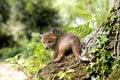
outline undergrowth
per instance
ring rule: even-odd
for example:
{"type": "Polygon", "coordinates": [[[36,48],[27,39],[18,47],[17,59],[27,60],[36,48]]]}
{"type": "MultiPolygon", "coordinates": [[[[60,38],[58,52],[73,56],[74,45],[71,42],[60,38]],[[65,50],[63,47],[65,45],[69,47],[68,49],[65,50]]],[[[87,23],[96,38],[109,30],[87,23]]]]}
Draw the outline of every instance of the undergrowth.
{"type": "MultiPolygon", "coordinates": [[[[16,67],[17,67],[25,73],[25,75],[29,78],[27,79],[33,80],[31,79],[36,80],[40,80],[37,78],[38,70],[42,68],[50,61],[50,57],[52,56],[52,51],[48,50],[50,51],[44,49],[40,42],[36,42],[33,37],[31,41],[29,42],[31,43],[26,43],[24,47],[26,47],[23,53],[25,52],[25,54],[29,54],[29,50],[32,50],[33,54],[29,57],[27,58],[29,59],[23,60],[21,62],[20,54],[19,54],[12,58],[7,59],[5,60],[11,63],[16,67]]],[[[99,46],[92,48],[91,53],[95,55],[96,55],[96,56],[93,62],[91,63],[90,64],[87,68],[87,69],[90,73],[92,77],[92,79],[96,80],[100,80],[99,79],[104,77],[104,74],[106,77],[108,73],[109,74],[111,70],[115,69],[118,65],[117,63],[111,61],[113,60],[110,54],[112,53],[103,49],[105,48],[102,48],[102,47],[105,43],[109,41],[107,37],[103,35],[104,36],[102,36],[98,38],[98,42],[97,42],[99,46]],[[110,67],[111,65],[112,67],[112,68],[110,67]]],[[[87,22],[82,25],[77,25],[76,27],[70,26],[72,27],[66,27],[62,28],[62,32],[66,32],[68,33],[70,32],[75,34],[81,39],[82,39],[87,35],[91,33],[96,27],[92,26],[92,28],[90,28],[92,22],[94,24],[95,22],[99,23],[99,25],[101,20],[102,21],[104,20],[102,19],[106,17],[105,13],[101,14],[100,11],[102,11],[103,8],[96,12],[97,13],[93,16],[93,18],[91,14],[84,14],[85,15],[83,16],[88,18],[88,15],[91,15],[92,20],[91,18],[88,22],[87,22]],[[99,18],[101,18],[100,21],[99,22],[97,20],[99,20],[99,18]],[[99,15],[103,15],[104,17],[102,17],[99,15]]],[[[70,79],[70,76],[66,73],[69,73],[69,70],[64,72],[59,72],[58,75],[61,80],[64,77],[69,78],[68,80],[70,79]]],[[[80,12],[83,13],[83,11],[80,12]]],[[[79,13],[78,11],[77,13],[79,13]]],[[[85,11],[84,13],[86,13],[85,11]]],[[[70,10],[71,12],[71,9],[70,10]]],[[[106,10],[105,11],[106,13],[106,10]]]]}
{"type": "MultiPolygon", "coordinates": [[[[29,57],[25,60],[22,60],[21,62],[21,57],[20,59],[21,54],[19,54],[12,58],[7,59],[5,60],[9,62],[10,63],[11,63],[16,67],[17,67],[22,71],[23,71],[28,78],[29,79],[38,80],[37,75],[39,70],[42,68],[49,62],[53,52],[50,50],[45,50],[41,43],[39,41],[39,44],[34,41],[36,40],[32,39],[33,40],[32,42],[27,44],[26,46],[28,50],[32,49],[34,47],[32,46],[36,44],[37,46],[33,53],[33,55],[29,57]]],[[[80,26],[74,27],[68,27],[63,29],[63,32],[68,32],[68,31],[76,34],[81,38],[85,37],[85,36],[91,32],[93,31],[91,30],[93,29],[89,28],[88,23],[80,26]],[[84,33],[86,34],[83,34],[84,33]]],[[[67,73],[61,72],[63,73],[59,73],[59,77],[64,74],[65,74],[64,76],[68,78],[70,78],[69,74],[68,76],[67,73]]]]}
{"type": "Polygon", "coordinates": [[[105,49],[105,45],[110,42],[109,41],[108,35],[109,36],[110,34],[110,29],[111,28],[107,27],[104,29],[108,31],[102,33],[105,33],[100,36],[96,36],[97,38],[96,46],[92,47],[91,51],[90,53],[94,55],[95,55],[95,56],[94,60],[90,63],[89,64],[86,69],[88,69],[86,70],[90,73],[91,77],[91,80],[105,80],[108,76],[113,70],[117,69],[120,63],[119,64],[120,59],[116,59],[112,56],[113,52],[105,49]]]}
{"type": "Polygon", "coordinates": [[[83,39],[86,35],[90,34],[93,30],[93,28],[90,28],[90,23],[88,22],[86,23],[85,24],[74,27],[66,27],[62,29],[64,31],[62,32],[72,33],[76,34],[80,39],[83,39]]]}

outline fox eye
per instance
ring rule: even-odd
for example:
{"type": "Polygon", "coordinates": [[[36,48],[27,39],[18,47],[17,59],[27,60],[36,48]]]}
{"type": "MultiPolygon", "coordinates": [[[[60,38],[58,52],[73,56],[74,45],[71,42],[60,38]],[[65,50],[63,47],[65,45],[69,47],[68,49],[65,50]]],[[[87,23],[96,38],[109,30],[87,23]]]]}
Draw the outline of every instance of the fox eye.
{"type": "Polygon", "coordinates": [[[48,43],[51,43],[53,41],[48,41],[48,43]]]}
{"type": "Polygon", "coordinates": [[[44,41],[43,43],[45,43],[44,41]]]}

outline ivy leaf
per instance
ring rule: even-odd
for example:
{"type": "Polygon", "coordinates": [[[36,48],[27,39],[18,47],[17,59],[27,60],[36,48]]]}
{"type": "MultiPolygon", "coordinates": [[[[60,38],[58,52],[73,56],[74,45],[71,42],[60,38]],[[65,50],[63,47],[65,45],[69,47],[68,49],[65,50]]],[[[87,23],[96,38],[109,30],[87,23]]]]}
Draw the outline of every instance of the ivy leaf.
{"type": "Polygon", "coordinates": [[[99,51],[99,49],[95,47],[93,47],[90,52],[90,53],[94,53],[98,51],[99,51]]]}
{"type": "Polygon", "coordinates": [[[112,70],[115,70],[119,65],[120,64],[114,63],[113,62],[112,70]]]}
{"type": "Polygon", "coordinates": [[[101,41],[103,44],[109,41],[109,39],[104,35],[102,36],[101,37],[101,41]]]}

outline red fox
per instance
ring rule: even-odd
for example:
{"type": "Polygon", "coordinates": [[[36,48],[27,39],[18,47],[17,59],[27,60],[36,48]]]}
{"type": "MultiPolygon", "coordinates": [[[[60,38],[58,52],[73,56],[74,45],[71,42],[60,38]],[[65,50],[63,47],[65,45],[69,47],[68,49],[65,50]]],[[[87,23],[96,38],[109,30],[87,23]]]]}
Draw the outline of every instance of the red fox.
{"type": "Polygon", "coordinates": [[[40,33],[41,38],[41,42],[44,47],[44,48],[49,49],[53,49],[54,50],[54,54],[53,58],[51,62],[59,62],[64,55],[67,51],[72,50],[74,55],[76,56],[74,57],[76,57],[80,60],[84,61],[88,61],[90,60],[84,57],[80,56],[81,49],[79,48],[81,48],[80,45],[81,45],[80,42],[79,38],[73,34],[72,33],[64,34],[63,36],[59,37],[57,34],[57,33],[56,29],[52,29],[50,32],[42,33],[40,33]]]}

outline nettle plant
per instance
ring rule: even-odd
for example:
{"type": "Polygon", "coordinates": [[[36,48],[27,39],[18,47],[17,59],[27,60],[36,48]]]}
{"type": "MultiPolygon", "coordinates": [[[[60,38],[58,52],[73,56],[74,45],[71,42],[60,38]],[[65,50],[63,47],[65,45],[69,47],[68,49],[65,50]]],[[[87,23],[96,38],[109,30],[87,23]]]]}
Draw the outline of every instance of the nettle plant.
{"type": "Polygon", "coordinates": [[[19,58],[23,55],[19,54],[12,58],[6,59],[6,61],[14,65],[11,66],[16,67],[18,67],[27,77],[29,80],[39,80],[37,77],[37,76],[39,69],[43,68],[48,62],[50,59],[51,55],[46,54],[48,53],[52,53],[52,51],[47,51],[49,50],[46,51],[43,47],[41,43],[34,51],[33,55],[28,58],[24,60],[25,59],[21,59],[19,58]]]}
{"type": "Polygon", "coordinates": [[[119,62],[115,61],[113,57],[112,56],[112,52],[109,51],[104,49],[105,44],[109,42],[109,38],[107,37],[110,31],[109,32],[109,28],[108,31],[104,34],[100,35],[102,36],[97,36],[97,43],[96,41],[97,44],[98,45],[92,48],[90,53],[94,55],[95,55],[95,57],[93,61],[94,62],[89,63],[89,64],[86,69],[88,70],[88,71],[91,75],[91,80],[98,80],[105,79],[108,75],[108,74],[112,73],[110,72],[114,70],[119,66],[119,62]]]}

